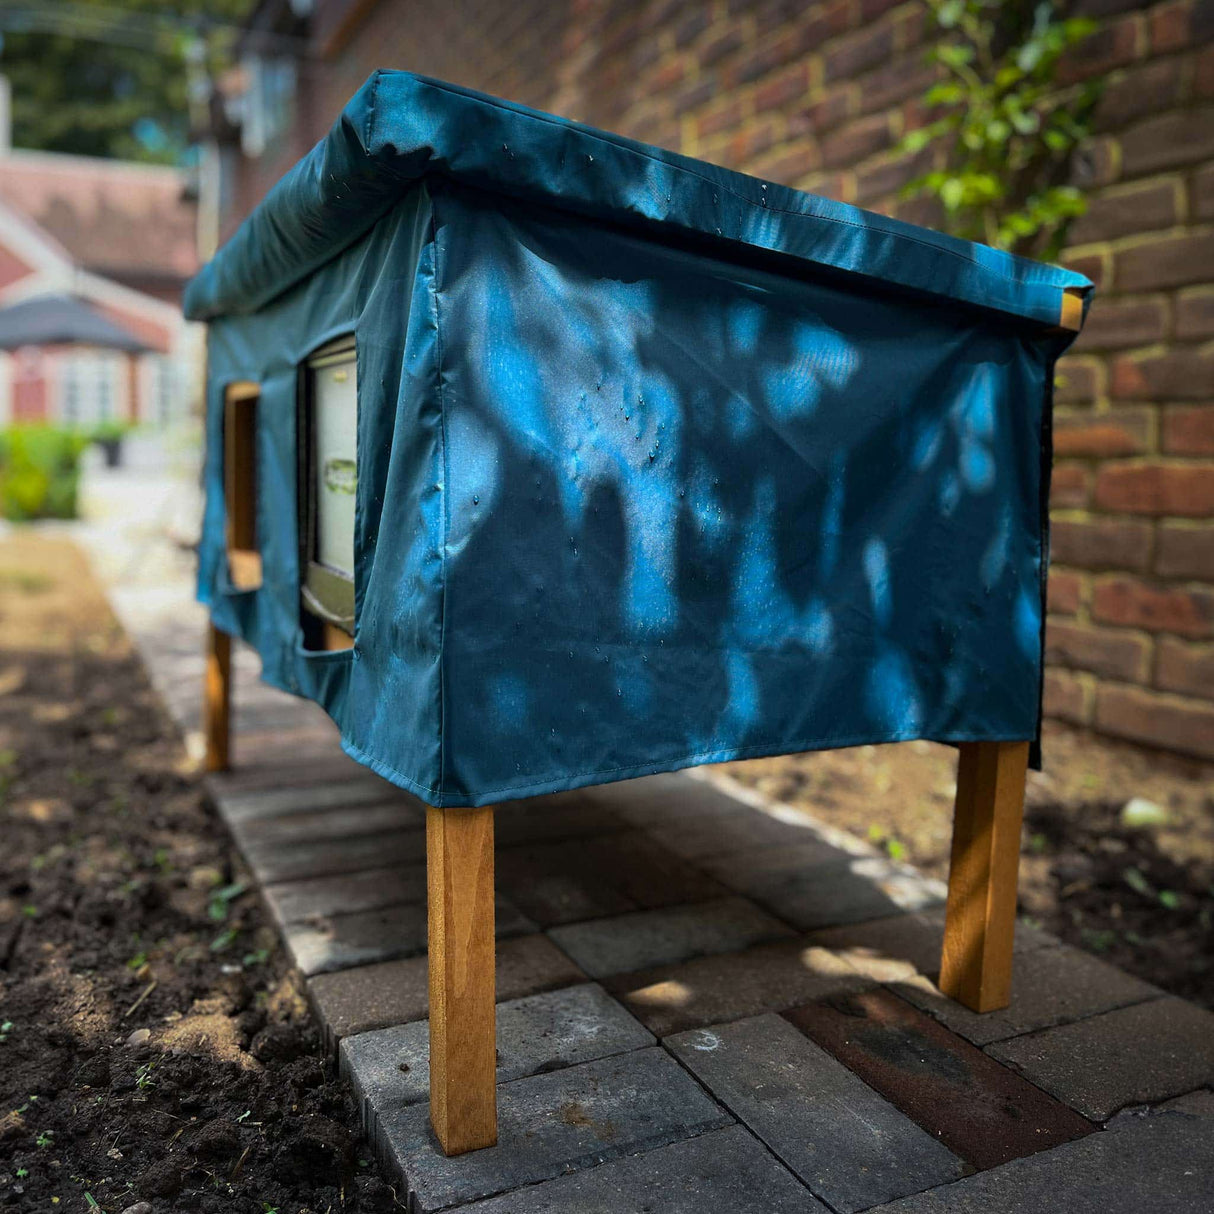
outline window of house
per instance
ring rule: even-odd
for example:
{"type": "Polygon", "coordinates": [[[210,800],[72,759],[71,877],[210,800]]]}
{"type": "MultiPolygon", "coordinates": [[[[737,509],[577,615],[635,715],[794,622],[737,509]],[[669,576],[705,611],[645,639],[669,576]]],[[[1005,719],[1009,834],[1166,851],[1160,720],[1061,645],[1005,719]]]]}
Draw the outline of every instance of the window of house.
{"type": "Polygon", "coordinates": [[[355,343],[352,335],[331,343],[315,353],[305,364],[301,382],[301,406],[300,529],[304,575],[302,596],[305,615],[311,617],[310,640],[317,647],[330,649],[350,646],[354,628],[354,530],[357,477],[357,384],[355,343]]]}
{"type": "Polygon", "coordinates": [[[256,514],[256,444],[259,389],[255,383],[239,382],[228,386],[225,392],[223,427],[224,491],[227,522],[227,554],[230,583],[239,590],[257,589],[262,583],[262,563],[257,541],[256,514]]]}
{"type": "Polygon", "coordinates": [[[82,351],[67,352],[58,359],[58,416],[63,425],[89,428],[107,422],[123,419],[123,365],[121,357],[104,352],[82,351]]]}

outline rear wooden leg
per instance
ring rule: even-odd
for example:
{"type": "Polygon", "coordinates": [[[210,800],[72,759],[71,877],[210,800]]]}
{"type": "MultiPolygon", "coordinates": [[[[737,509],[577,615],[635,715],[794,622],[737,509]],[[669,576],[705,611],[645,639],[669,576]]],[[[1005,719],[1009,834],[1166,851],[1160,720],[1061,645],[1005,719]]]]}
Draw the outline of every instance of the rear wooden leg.
{"type": "Polygon", "coordinates": [[[204,692],[204,725],[206,746],[205,769],[211,772],[226,771],[229,766],[230,712],[230,666],[231,646],[230,637],[208,622],[206,649],[206,666],[204,692]]]}
{"type": "Polygon", "coordinates": [[[945,929],[939,986],[942,992],[976,1012],[987,1012],[1006,1007],[1010,1000],[1020,841],[1029,743],[1025,742],[993,743],[962,743],[960,751],[945,929]]]}
{"type": "Polygon", "coordinates": [[[427,847],[429,974],[430,1108],[432,1125],[445,1154],[451,1156],[494,1145],[497,1141],[496,1106],[494,827],[492,808],[438,809],[427,809],[427,847]]]}

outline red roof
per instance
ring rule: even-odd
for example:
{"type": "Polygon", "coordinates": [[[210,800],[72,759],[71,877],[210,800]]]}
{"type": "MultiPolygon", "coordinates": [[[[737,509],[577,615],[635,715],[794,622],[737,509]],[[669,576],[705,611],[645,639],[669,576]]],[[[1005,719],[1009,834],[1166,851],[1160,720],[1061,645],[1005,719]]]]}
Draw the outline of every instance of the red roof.
{"type": "Polygon", "coordinates": [[[180,169],[95,158],[15,149],[0,156],[0,198],[49,233],[84,269],[116,279],[162,279],[182,282],[198,270],[195,203],[184,199],[185,175],[180,169]]]}

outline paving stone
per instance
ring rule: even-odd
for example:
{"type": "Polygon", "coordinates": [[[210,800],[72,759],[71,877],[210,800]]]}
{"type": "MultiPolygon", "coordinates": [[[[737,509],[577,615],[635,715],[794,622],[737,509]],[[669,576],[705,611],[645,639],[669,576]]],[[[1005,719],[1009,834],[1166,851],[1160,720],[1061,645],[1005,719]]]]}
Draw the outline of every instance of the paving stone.
{"type": "MultiPolygon", "coordinates": [[[[426,904],[413,903],[347,914],[316,916],[286,925],[285,934],[297,968],[306,976],[415,955],[428,947],[426,904]]],[[[537,926],[500,895],[496,898],[495,927],[498,940],[535,931],[537,926]]]]}
{"type": "Polygon", "coordinates": [[[552,928],[548,935],[593,978],[725,952],[732,952],[793,935],[791,930],[749,901],[738,897],[728,897],[683,906],[636,912],[610,918],[552,928]]]}
{"type": "Polygon", "coordinates": [[[385,867],[321,877],[299,879],[265,886],[264,895],[279,923],[284,924],[306,920],[310,917],[352,913],[396,905],[425,902],[427,895],[426,866],[424,862],[385,867]]]}
{"type": "Polygon", "coordinates": [[[1023,1073],[1029,1080],[1087,1116],[1101,1121],[1125,1106],[1158,1102],[1214,1083],[1214,1014],[1178,998],[1167,996],[991,1046],[987,1052],[1023,1073]]]}
{"type": "Polygon", "coordinates": [[[1082,1136],[1096,1128],[1088,1121],[892,993],[879,989],[824,1000],[785,1011],[785,1018],[950,1149],[975,1167],[983,1170],[1082,1136]]]}
{"type": "Polygon", "coordinates": [[[777,817],[737,802],[727,809],[699,814],[669,824],[659,820],[644,827],[650,836],[676,854],[689,859],[718,858],[720,866],[728,866],[748,850],[785,851],[790,848],[800,848],[809,863],[822,863],[846,859],[846,854],[819,837],[812,823],[807,820],[793,821],[791,814],[777,817]]]}
{"type": "Polygon", "coordinates": [[[505,802],[494,806],[495,843],[499,849],[534,842],[578,838],[627,830],[630,825],[603,804],[578,791],[505,802]]]}
{"type": "Polygon", "coordinates": [[[640,1154],[623,1158],[512,1193],[462,1207],[461,1214],[603,1214],[608,1211],[662,1214],[707,1214],[710,1210],[732,1214],[814,1214],[828,1210],[744,1128],[734,1125],[640,1154]]]}
{"type": "Polygon", "coordinates": [[[234,826],[260,820],[382,803],[405,796],[386,782],[369,774],[354,779],[346,778],[324,782],[298,782],[264,788],[228,792],[225,788],[216,788],[213,792],[222,816],[234,826]]]}
{"type": "Polygon", "coordinates": [[[233,833],[242,851],[255,864],[259,856],[285,846],[303,843],[345,839],[368,834],[382,834],[401,829],[422,830],[425,822],[421,804],[412,805],[399,800],[392,800],[235,822],[231,823],[233,833]]]}
{"type": "MultiPolygon", "coordinates": [[[[318,975],[308,980],[308,991],[329,1034],[337,1038],[424,1018],[428,1015],[428,985],[426,956],[412,958],[318,975]]],[[[545,936],[536,934],[499,942],[496,952],[496,989],[498,1001],[583,982],[587,976],[545,936]]]]}
{"type": "Polygon", "coordinates": [[[1022,1214],[1060,1210],[1077,1214],[1214,1214],[1214,1121],[1171,1114],[1142,1119],[1082,1139],[924,1193],[877,1208],[869,1214],[1022,1214]]]}
{"type": "Polygon", "coordinates": [[[924,910],[941,904],[945,896],[943,887],[906,868],[878,858],[854,858],[843,862],[813,865],[806,867],[742,873],[727,882],[730,887],[761,903],[777,916],[805,930],[888,917],[899,912],[924,910]]]}
{"type": "Polygon", "coordinates": [[[1161,1105],[1158,1111],[1177,1112],[1195,1116],[1214,1117],[1214,1091],[1203,1089],[1176,1098],[1161,1105]]]}
{"type": "Polygon", "coordinates": [[[391,863],[416,864],[425,860],[426,846],[424,830],[412,829],[344,838],[309,841],[263,849],[254,847],[249,858],[259,880],[265,883],[281,882],[305,878],[358,872],[391,863]]]}
{"type": "Polygon", "coordinates": [[[380,1138],[390,1159],[407,1179],[411,1198],[423,1213],[486,1197],[725,1126],[732,1120],[663,1049],[653,1047],[503,1084],[498,1089],[498,1145],[452,1158],[444,1157],[433,1136],[426,1105],[413,1105],[390,1113],[379,1122],[380,1138]]]}
{"type": "Polygon", "coordinates": [[[743,804],[706,781],[694,779],[682,773],[662,773],[656,775],[592,786],[582,790],[587,795],[609,807],[626,820],[638,825],[662,825],[704,814],[739,811],[743,804]]]}
{"type": "MultiPolygon", "coordinates": [[[[598,985],[589,983],[499,1003],[497,1010],[497,1078],[499,1083],[653,1045],[654,1037],[598,985]]],[[[353,1085],[356,1093],[380,1118],[390,1110],[429,1099],[429,1022],[423,1020],[347,1037],[340,1046],[340,1066],[353,1085]]]]}
{"type": "Polygon", "coordinates": [[[966,1171],[961,1160],[780,1016],[767,1014],[736,1022],[699,1029],[667,1039],[665,1043],[722,1104],[766,1144],[818,1197],[845,1214],[959,1178],[966,1171]]]}
{"type": "MultiPolygon", "coordinates": [[[[813,931],[806,936],[807,941],[838,952],[860,971],[883,983],[893,982],[912,977],[917,973],[935,977],[939,970],[945,919],[944,908],[918,913],[908,913],[813,931]]],[[[1014,949],[1017,955],[1042,947],[1057,946],[1058,939],[1022,922],[1017,924],[1014,949]]]]}
{"type": "Polygon", "coordinates": [[[983,1045],[1159,996],[1158,989],[1117,969],[1080,950],[1064,946],[1031,950],[1015,956],[1010,1007],[978,1015],[941,994],[934,984],[922,976],[895,982],[896,992],[975,1044],[983,1045]]]}
{"type": "Polygon", "coordinates": [[[604,986],[659,1037],[716,1022],[750,1016],[766,1011],[778,1011],[819,998],[866,989],[874,984],[842,959],[824,949],[809,947],[801,939],[758,946],[747,951],[698,959],[604,979],[604,986]]]}
{"type": "Polygon", "coordinates": [[[497,854],[496,884],[525,913],[544,927],[649,908],[709,899],[727,892],[715,881],[636,831],[568,841],[536,844],[504,849],[497,854]]]}

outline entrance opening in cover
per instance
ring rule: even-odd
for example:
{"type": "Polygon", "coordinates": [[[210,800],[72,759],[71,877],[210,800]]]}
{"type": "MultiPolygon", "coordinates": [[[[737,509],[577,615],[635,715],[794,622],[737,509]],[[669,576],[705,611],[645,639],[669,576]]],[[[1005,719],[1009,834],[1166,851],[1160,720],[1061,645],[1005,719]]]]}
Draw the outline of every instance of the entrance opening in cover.
{"type": "Polygon", "coordinates": [[[224,400],[223,434],[224,483],[227,524],[227,551],[229,580],[236,590],[254,590],[262,585],[262,562],[257,540],[256,513],[256,462],[257,410],[260,392],[257,383],[239,382],[226,386],[224,400]]]}
{"type": "Polygon", "coordinates": [[[334,649],[350,647],[354,630],[354,529],[357,480],[357,384],[355,340],[352,334],[327,344],[306,361],[301,378],[301,447],[300,492],[303,583],[302,595],[305,641],[309,648],[334,649]]]}

